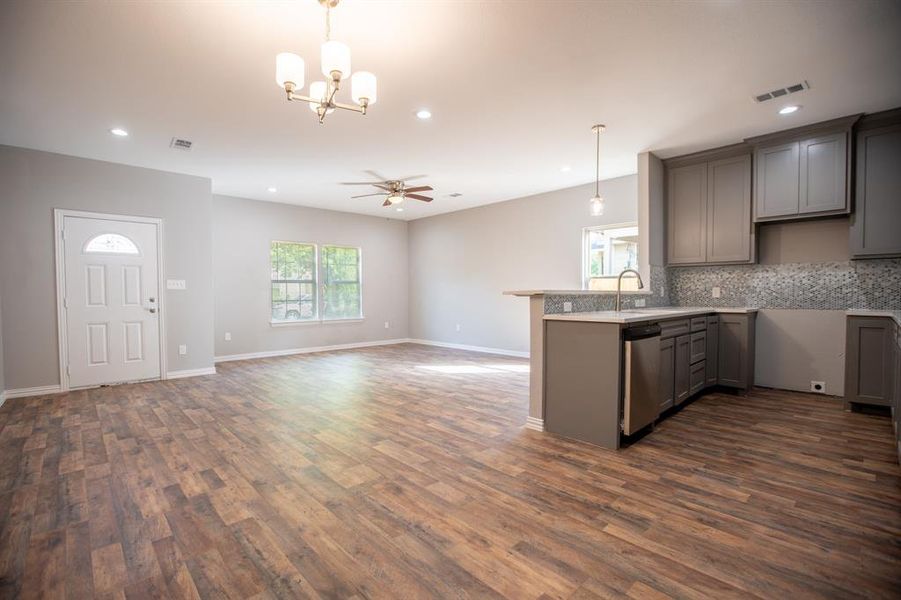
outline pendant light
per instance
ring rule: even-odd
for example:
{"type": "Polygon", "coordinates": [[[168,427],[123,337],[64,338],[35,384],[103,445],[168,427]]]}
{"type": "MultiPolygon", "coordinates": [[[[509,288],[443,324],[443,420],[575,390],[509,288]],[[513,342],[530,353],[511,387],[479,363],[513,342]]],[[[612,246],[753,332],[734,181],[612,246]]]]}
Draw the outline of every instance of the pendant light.
{"type": "Polygon", "coordinates": [[[598,124],[592,127],[592,131],[596,133],[597,138],[596,151],[596,192],[594,197],[589,201],[590,207],[590,212],[591,216],[601,216],[604,214],[605,202],[599,193],[599,156],[600,134],[605,130],[605,126],[601,124],[598,124]]]}

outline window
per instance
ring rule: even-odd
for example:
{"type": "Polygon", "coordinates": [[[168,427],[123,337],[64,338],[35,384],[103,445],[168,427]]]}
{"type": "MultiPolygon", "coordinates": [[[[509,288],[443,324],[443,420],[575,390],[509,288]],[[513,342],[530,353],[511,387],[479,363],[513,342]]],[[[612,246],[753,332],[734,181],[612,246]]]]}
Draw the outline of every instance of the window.
{"type": "Polygon", "coordinates": [[[322,319],[357,319],[362,317],[361,296],[361,285],[360,252],[359,248],[333,246],[323,246],[321,254],[322,302],[322,319]]]}
{"type": "Polygon", "coordinates": [[[271,319],[272,323],[312,322],[362,318],[361,283],[361,253],[359,248],[327,245],[320,247],[317,259],[317,245],[273,240],[270,247],[271,290],[271,319]]]}
{"type": "Polygon", "coordinates": [[[84,253],[124,254],[136,255],[139,254],[139,250],[133,241],[126,237],[118,234],[106,233],[97,236],[89,240],[84,248],[84,253]]]}
{"type": "MultiPolygon", "coordinates": [[[[625,268],[638,269],[638,229],[636,225],[628,224],[624,225],[611,225],[583,229],[583,288],[594,290],[615,289],[615,279],[625,268]]],[[[637,289],[637,281],[623,279],[624,289],[637,289]]]]}
{"type": "Polygon", "coordinates": [[[271,275],[271,318],[273,322],[307,321],[317,319],[316,246],[308,244],[275,241],[271,243],[270,253],[271,275]]]}

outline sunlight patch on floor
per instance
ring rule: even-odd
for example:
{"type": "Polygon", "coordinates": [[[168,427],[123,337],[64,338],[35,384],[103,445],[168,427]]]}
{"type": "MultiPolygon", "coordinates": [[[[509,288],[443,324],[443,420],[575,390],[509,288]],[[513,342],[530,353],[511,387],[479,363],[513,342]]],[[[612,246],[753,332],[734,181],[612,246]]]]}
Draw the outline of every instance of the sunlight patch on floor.
{"type": "Polygon", "coordinates": [[[489,364],[491,365],[422,365],[415,367],[418,369],[445,374],[500,374],[512,372],[523,373],[529,372],[529,365],[523,365],[489,364]]]}

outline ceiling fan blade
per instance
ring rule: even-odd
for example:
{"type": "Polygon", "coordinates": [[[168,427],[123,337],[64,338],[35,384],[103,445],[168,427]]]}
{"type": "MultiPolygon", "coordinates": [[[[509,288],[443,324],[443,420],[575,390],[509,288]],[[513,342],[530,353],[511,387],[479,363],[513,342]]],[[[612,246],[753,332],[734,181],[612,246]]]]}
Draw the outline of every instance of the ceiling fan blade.
{"type": "Polygon", "coordinates": [[[407,193],[414,192],[427,191],[431,191],[434,189],[430,186],[426,185],[424,186],[420,186],[408,188],[405,188],[405,192],[409,192],[407,193]]]}
{"type": "Polygon", "coordinates": [[[384,203],[381,205],[384,207],[390,206],[392,204],[387,198],[384,203]]]}
{"type": "Polygon", "coordinates": [[[433,200],[432,198],[416,194],[405,194],[405,198],[410,198],[426,202],[430,202],[433,200]]]}
{"type": "Polygon", "coordinates": [[[422,179],[420,178],[428,177],[428,175],[420,174],[422,175],[415,175],[396,179],[399,181],[405,181],[403,182],[409,181],[415,179],[422,179]]]}
{"type": "Polygon", "coordinates": [[[360,195],[353,196],[350,198],[359,198],[375,196],[382,196],[385,194],[381,192],[377,192],[379,193],[375,193],[360,195]]]}
{"type": "Polygon", "coordinates": [[[380,182],[386,182],[390,180],[379,173],[374,171],[375,170],[365,170],[364,172],[370,175],[380,182]]]}
{"type": "Polygon", "coordinates": [[[375,185],[385,183],[380,181],[378,182],[340,182],[340,185],[375,185]]]}

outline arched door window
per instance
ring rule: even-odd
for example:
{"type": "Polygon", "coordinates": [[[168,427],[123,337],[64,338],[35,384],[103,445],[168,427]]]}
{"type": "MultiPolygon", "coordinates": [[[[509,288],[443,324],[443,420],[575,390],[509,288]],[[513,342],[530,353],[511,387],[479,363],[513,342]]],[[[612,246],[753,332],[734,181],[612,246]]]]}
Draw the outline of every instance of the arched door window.
{"type": "Polygon", "coordinates": [[[113,233],[104,233],[94,237],[87,242],[84,248],[85,253],[125,254],[136,255],[140,253],[135,243],[130,239],[122,235],[113,233]]]}

